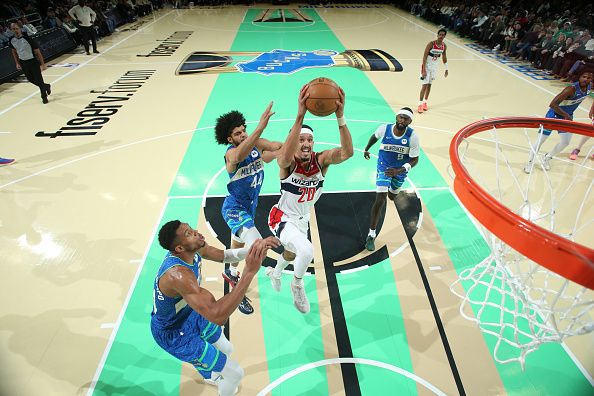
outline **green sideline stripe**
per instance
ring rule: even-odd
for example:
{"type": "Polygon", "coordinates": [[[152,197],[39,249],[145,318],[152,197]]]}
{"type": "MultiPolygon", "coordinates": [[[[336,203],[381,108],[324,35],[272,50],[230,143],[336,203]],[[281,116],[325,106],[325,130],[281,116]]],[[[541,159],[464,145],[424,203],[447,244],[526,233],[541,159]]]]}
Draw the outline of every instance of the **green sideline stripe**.
{"type": "MultiPolygon", "coordinates": [[[[503,364],[495,363],[500,375],[507,393],[511,395],[521,394],[574,395],[581,395],[592,394],[592,387],[584,376],[559,343],[548,343],[543,345],[536,351],[528,355],[526,361],[526,370],[522,372],[519,363],[503,364]]],[[[489,254],[489,248],[451,192],[442,190],[422,190],[420,194],[429,211],[456,270],[458,274],[465,269],[478,263],[489,254]]],[[[484,334],[484,338],[492,355],[496,342],[496,337],[484,334]]],[[[486,316],[485,320],[499,321],[497,312],[488,312],[491,316],[486,316]]]]}
{"type": "MultiPolygon", "coordinates": [[[[109,353],[95,389],[94,395],[115,395],[138,396],[150,394],[159,395],[171,395],[179,393],[181,363],[161,349],[155,342],[150,331],[150,314],[153,308],[152,291],[155,276],[165,254],[163,248],[159,245],[157,235],[154,235],[149,251],[114,341],[109,353]]],[[[199,214],[199,201],[188,199],[174,199],[169,201],[162,218],[159,227],[171,219],[178,219],[195,227],[199,214]]]]}
{"type": "MultiPolygon", "coordinates": [[[[410,355],[402,313],[394,276],[390,260],[386,259],[363,270],[347,274],[338,273],[337,278],[354,357],[376,360],[396,366],[412,373],[413,367],[410,355]]],[[[361,365],[356,366],[362,396],[372,396],[386,394],[386,390],[391,390],[391,394],[404,395],[417,395],[416,383],[405,377],[376,367],[361,365]]]]}

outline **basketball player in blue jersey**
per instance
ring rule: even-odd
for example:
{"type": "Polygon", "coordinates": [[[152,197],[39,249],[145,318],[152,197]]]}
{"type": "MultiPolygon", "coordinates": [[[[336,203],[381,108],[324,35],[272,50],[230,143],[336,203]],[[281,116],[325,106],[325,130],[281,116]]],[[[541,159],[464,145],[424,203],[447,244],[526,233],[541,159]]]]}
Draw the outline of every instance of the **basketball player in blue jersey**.
{"type": "MultiPolygon", "coordinates": [[[[592,88],[593,73],[589,71],[584,71],[580,76],[577,82],[567,87],[551,101],[549,110],[544,117],[548,118],[572,120],[574,112],[588,95],[592,88]]],[[[542,166],[546,170],[550,170],[550,159],[556,155],[569,145],[572,135],[573,134],[562,131],[558,131],[560,138],[560,142],[548,153],[543,158],[542,166]]],[[[528,162],[524,168],[524,173],[531,173],[534,163],[535,156],[537,155],[541,146],[551,134],[551,130],[543,129],[539,134],[533,145],[532,143],[528,162]]]]}
{"type": "Polygon", "coordinates": [[[159,233],[159,244],[168,251],[158,271],[153,288],[153,310],[151,316],[151,332],[157,344],[167,352],[180,360],[192,364],[208,383],[216,385],[220,396],[230,396],[235,393],[244,374],[242,369],[237,362],[228,357],[234,348],[222,332],[222,326],[241,302],[249,285],[260,268],[269,248],[277,247],[281,244],[276,238],[272,237],[255,241],[247,253],[244,249],[234,249],[222,250],[208,245],[202,235],[185,223],[175,220],[164,224],[159,233]],[[244,275],[231,292],[218,300],[207,290],[201,287],[202,258],[219,262],[235,262],[245,259],[244,275]]]}
{"type": "Polygon", "coordinates": [[[364,158],[368,160],[370,156],[369,150],[377,141],[381,141],[377,164],[376,183],[376,197],[371,212],[370,229],[365,244],[365,248],[370,251],[375,250],[376,229],[380,217],[385,211],[387,196],[393,201],[404,182],[411,168],[417,165],[419,153],[419,140],[413,129],[409,126],[413,118],[412,110],[406,106],[397,113],[395,124],[381,124],[370,138],[364,152],[364,158]]]}
{"type": "MultiPolygon", "coordinates": [[[[231,231],[231,248],[248,248],[255,240],[260,239],[261,235],[255,227],[254,220],[259,194],[264,178],[263,162],[269,162],[274,158],[271,154],[283,145],[279,142],[272,142],[260,137],[267,125],[272,114],[272,101],[263,113],[257,126],[249,137],[246,131],[245,118],[239,111],[232,111],[221,116],[217,119],[215,129],[215,136],[217,143],[227,145],[227,150],[225,154],[225,164],[229,179],[227,186],[228,194],[224,201],[222,208],[222,215],[231,231]]],[[[224,279],[233,286],[239,281],[240,274],[237,268],[238,263],[234,262],[223,273],[224,279]]],[[[243,314],[253,314],[253,308],[246,296],[238,307],[243,314]]]]}

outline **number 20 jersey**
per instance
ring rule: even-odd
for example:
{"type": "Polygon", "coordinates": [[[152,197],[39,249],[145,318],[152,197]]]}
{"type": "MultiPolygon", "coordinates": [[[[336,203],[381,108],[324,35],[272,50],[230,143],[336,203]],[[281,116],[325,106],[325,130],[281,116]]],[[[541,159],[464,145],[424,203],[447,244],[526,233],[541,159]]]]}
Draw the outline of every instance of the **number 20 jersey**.
{"type": "Polygon", "coordinates": [[[292,173],[286,178],[281,180],[281,196],[279,200],[278,207],[288,218],[298,220],[309,220],[310,211],[321,195],[324,181],[324,177],[320,166],[317,159],[317,153],[311,152],[310,168],[307,171],[300,163],[296,161],[296,166],[292,173]]]}

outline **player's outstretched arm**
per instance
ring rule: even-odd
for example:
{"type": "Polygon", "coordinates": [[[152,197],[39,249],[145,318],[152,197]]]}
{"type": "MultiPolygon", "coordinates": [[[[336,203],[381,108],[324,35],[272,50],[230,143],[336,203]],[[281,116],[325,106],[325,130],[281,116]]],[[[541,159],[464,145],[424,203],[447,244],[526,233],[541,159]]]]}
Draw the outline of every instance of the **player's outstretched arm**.
{"type": "Polygon", "coordinates": [[[306,110],[305,103],[309,95],[307,92],[308,85],[306,83],[301,89],[299,93],[298,104],[298,113],[295,121],[284,144],[278,153],[277,157],[277,161],[280,168],[288,168],[294,160],[294,156],[297,149],[298,148],[299,138],[306,110]]]}
{"type": "Polygon", "coordinates": [[[557,114],[564,117],[567,120],[572,120],[572,117],[559,106],[562,101],[571,98],[575,94],[575,90],[574,86],[568,86],[551,101],[550,106],[554,111],[557,114]]]}
{"type": "Polygon", "coordinates": [[[369,150],[379,139],[377,137],[375,131],[374,134],[371,135],[367,144],[364,150],[364,158],[368,160],[370,159],[370,155],[369,150]]]}
{"type": "Polygon", "coordinates": [[[345,95],[343,90],[339,88],[339,100],[336,101],[337,106],[336,115],[339,125],[340,139],[341,146],[337,148],[321,152],[318,158],[321,166],[324,167],[333,164],[338,164],[343,162],[352,157],[354,152],[351,133],[344,119],[344,115],[345,95]]]}
{"type": "Polygon", "coordinates": [[[261,153],[262,158],[265,163],[269,163],[276,159],[281,149],[283,144],[281,142],[271,141],[261,138],[256,142],[256,146],[261,153]]]}
{"type": "MultiPolygon", "coordinates": [[[[245,259],[249,251],[247,247],[235,249],[220,249],[210,245],[206,244],[203,248],[199,250],[199,253],[202,258],[212,261],[224,263],[235,263],[245,259]]],[[[275,236],[271,236],[264,239],[264,241],[269,248],[275,248],[280,246],[280,242],[275,236]]]]}
{"type": "Polygon", "coordinates": [[[166,272],[168,286],[179,295],[181,295],[191,308],[203,316],[211,322],[219,325],[223,325],[235,310],[243,298],[251,282],[258,271],[266,255],[268,248],[266,240],[257,240],[252,245],[247,256],[243,275],[240,280],[230,292],[217,301],[212,294],[207,290],[199,286],[192,271],[185,267],[175,267],[166,272]]]}
{"type": "Polygon", "coordinates": [[[258,126],[254,130],[244,141],[235,148],[228,150],[226,154],[226,158],[228,165],[234,165],[244,160],[250,153],[260,138],[260,137],[267,125],[269,120],[274,113],[272,110],[273,102],[270,102],[260,119],[258,126]]]}

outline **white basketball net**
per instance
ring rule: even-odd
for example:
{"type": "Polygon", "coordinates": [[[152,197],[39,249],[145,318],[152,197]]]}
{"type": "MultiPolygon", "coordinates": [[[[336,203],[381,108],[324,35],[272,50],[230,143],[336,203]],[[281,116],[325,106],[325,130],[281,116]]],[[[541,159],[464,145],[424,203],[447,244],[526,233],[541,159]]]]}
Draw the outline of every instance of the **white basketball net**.
{"type": "MultiPolygon", "coordinates": [[[[490,250],[490,254],[481,262],[460,272],[458,280],[451,285],[451,290],[462,299],[460,311],[464,317],[477,323],[483,332],[496,337],[494,356],[496,361],[502,363],[519,362],[524,369],[526,356],[548,342],[561,342],[567,337],[594,331],[593,309],[594,305],[594,292],[566,279],[530,260],[507,245],[475,221],[490,250]]],[[[517,214],[559,235],[587,246],[594,238],[594,207],[592,199],[594,163],[590,158],[594,147],[584,156],[575,161],[568,161],[567,149],[551,161],[551,171],[546,170],[542,154],[552,148],[559,140],[555,131],[536,157],[534,168],[530,174],[524,174],[524,166],[528,158],[526,141],[535,142],[538,130],[512,128],[480,133],[467,139],[459,147],[460,159],[473,179],[484,189],[517,214]],[[474,145],[481,145],[480,153],[474,145]]],[[[570,151],[582,136],[574,136],[570,151]]],[[[584,148],[592,147],[593,138],[584,148]]]]}

